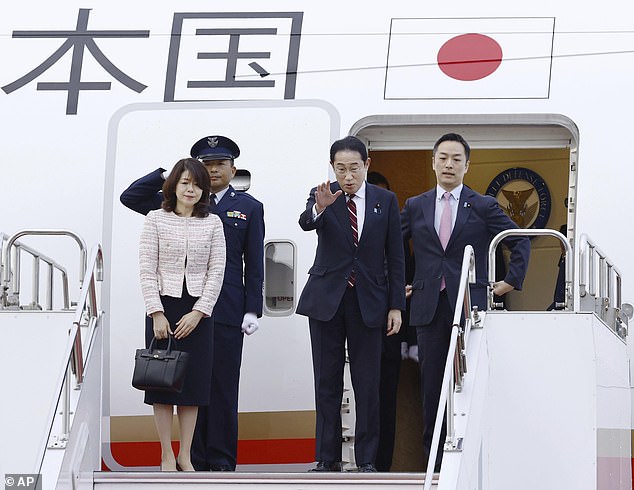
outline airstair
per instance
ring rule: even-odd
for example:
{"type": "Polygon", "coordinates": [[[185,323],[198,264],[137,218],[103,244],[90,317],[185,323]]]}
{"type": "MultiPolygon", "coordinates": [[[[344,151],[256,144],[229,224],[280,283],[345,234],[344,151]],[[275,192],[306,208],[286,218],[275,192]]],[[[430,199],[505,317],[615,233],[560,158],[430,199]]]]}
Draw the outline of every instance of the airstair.
{"type": "Polygon", "coordinates": [[[89,257],[84,240],[74,233],[66,230],[24,230],[9,237],[0,233],[1,242],[0,275],[2,282],[0,301],[0,333],[5,341],[5,355],[0,356],[0,369],[3,374],[2,386],[3,398],[0,422],[0,473],[5,475],[5,485],[32,488],[56,488],[58,478],[67,473],[73,481],[80,470],[98,469],[100,464],[100,440],[102,376],[102,312],[98,306],[103,267],[103,257],[100,245],[94,245],[89,257]],[[79,298],[77,302],[70,302],[69,274],[66,268],[51,258],[18,240],[26,236],[70,237],[79,246],[79,298]],[[30,301],[24,303],[25,289],[23,282],[29,283],[31,293],[30,301]],[[32,486],[28,486],[32,477],[42,480],[32,486]],[[30,266],[22,257],[32,258],[30,266]],[[26,278],[25,269],[30,271],[30,277],[26,278]]]}
{"type": "MultiPolygon", "coordinates": [[[[487,312],[471,308],[468,284],[475,279],[473,251],[466,247],[461,285],[438,413],[434,442],[439,445],[440,424],[446,412],[448,427],[441,472],[364,474],[353,472],[330,474],[288,472],[266,473],[239,470],[233,473],[166,473],[142,471],[102,471],[103,390],[107,389],[103,368],[104,331],[100,297],[103,265],[101,246],[95,245],[89,255],[83,240],[72,232],[56,230],[30,230],[2,237],[0,330],[9,354],[1,356],[3,402],[0,420],[0,472],[13,479],[26,475],[42,475],[40,489],[180,488],[192,485],[226,489],[240,487],[394,489],[415,488],[464,489],[632,489],[630,351],[626,341],[631,306],[620,301],[621,273],[587,236],[580,241],[578,256],[574,256],[564,236],[552,230],[522,230],[514,233],[554,235],[567,247],[566,301],[551,312],[511,312],[502,310],[490,294],[487,312]],[[80,288],[77,302],[70,302],[66,270],[60,264],[21,242],[29,235],[57,235],[75,240],[80,248],[80,288]],[[23,255],[32,257],[31,298],[25,302],[23,255]],[[40,301],[40,269],[46,270],[45,301],[40,301]]],[[[494,277],[495,249],[509,231],[495,238],[489,254],[489,278],[494,277]]]]}

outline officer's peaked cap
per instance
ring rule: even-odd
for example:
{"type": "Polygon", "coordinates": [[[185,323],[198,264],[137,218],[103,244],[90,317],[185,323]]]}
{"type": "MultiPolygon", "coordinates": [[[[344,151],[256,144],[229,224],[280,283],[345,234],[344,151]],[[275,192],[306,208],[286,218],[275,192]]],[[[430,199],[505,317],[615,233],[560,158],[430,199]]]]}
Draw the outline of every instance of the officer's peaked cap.
{"type": "Polygon", "coordinates": [[[214,135],[210,136],[207,136],[197,141],[191,148],[191,157],[202,160],[218,160],[229,159],[233,160],[239,156],[240,150],[236,143],[229,138],[218,135],[214,135]]]}

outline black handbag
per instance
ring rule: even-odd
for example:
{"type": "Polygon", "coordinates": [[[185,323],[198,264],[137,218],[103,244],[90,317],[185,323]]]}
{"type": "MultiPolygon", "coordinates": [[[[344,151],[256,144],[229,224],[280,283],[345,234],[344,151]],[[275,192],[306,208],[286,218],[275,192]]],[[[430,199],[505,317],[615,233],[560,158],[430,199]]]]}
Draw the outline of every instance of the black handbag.
{"type": "MultiPolygon", "coordinates": [[[[154,348],[156,337],[152,339],[149,348],[136,350],[134,371],[132,381],[132,386],[140,390],[172,392],[180,393],[182,391],[189,354],[185,352],[172,349],[172,335],[168,335],[168,346],[166,350],[158,349],[154,348]]],[[[175,338],[173,343],[176,344],[175,338]]]]}

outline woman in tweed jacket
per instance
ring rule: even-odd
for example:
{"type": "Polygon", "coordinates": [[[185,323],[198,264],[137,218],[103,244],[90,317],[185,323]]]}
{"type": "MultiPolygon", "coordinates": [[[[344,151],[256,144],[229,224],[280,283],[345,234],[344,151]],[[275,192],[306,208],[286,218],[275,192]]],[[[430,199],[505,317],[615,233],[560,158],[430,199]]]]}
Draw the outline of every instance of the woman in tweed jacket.
{"type": "Polygon", "coordinates": [[[146,347],[154,336],[164,344],[169,334],[177,340],[177,348],[190,354],[182,393],[145,391],[145,403],[153,405],[154,417],[161,445],[161,470],[166,471],[182,470],[193,471],[189,455],[199,406],[209,405],[213,345],[213,322],[211,315],[222,285],[224,273],[226,249],[222,221],[216,216],[209,213],[210,180],[207,172],[199,161],[187,158],[177,163],[164,184],[162,209],[148,212],[141,235],[139,256],[141,286],[146,308],[146,347]],[[177,459],[173,453],[171,443],[173,405],[176,405],[180,430],[180,449],[177,459]]]}

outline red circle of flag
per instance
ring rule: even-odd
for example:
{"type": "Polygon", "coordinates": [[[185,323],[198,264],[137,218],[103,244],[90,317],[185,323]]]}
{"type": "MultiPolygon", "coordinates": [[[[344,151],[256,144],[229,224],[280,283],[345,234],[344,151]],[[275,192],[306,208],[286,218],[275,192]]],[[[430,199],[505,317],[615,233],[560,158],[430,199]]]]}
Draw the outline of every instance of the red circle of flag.
{"type": "Polygon", "coordinates": [[[466,81],[472,81],[481,79],[490,75],[500,66],[502,59],[502,48],[495,40],[488,36],[482,34],[470,33],[454,37],[445,42],[438,52],[437,61],[440,69],[448,76],[457,80],[466,81]]]}

